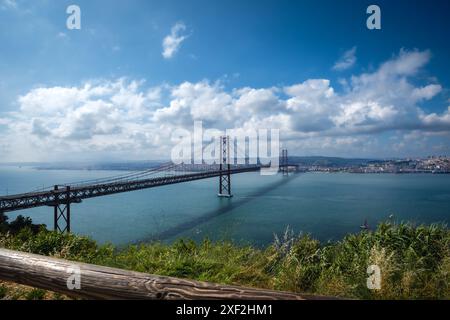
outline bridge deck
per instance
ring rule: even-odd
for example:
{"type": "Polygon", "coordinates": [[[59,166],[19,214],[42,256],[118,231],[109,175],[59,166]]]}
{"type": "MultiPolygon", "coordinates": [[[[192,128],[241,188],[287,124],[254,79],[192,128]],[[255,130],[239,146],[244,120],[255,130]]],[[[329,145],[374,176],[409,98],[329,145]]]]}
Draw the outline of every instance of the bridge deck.
{"type": "MultiPolygon", "coordinates": [[[[98,184],[71,187],[70,190],[63,189],[59,190],[52,190],[12,195],[4,196],[0,197],[0,212],[8,212],[43,206],[53,206],[57,204],[80,202],[84,199],[138,190],[167,185],[215,177],[228,173],[227,170],[222,171],[218,170],[216,171],[203,172],[145,179],[98,184]]],[[[235,174],[260,170],[261,166],[252,166],[250,167],[238,168],[230,169],[229,174],[235,174]]]]}

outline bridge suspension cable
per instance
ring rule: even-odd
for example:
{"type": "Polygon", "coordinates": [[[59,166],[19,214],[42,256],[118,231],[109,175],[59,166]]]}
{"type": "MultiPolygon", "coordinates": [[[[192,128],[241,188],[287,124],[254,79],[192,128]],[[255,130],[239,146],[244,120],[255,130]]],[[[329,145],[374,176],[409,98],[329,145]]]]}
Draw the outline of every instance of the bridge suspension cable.
{"type": "MultiPolygon", "coordinates": [[[[171,163],[166,163],[157,167],[148,169],[147,170],[123,174],[119,175],[102,178],[86,180],[79,181],[67,183],[62,183],[57,185],[63,186],[80,187],[87,185],[99,184],[119,182],[130,180],[130,178],[135,178],[147,176],[166,170],[170,170],[175,165],[171,163]]],[[[38,188],[30,192],[34,192],[43,191],[47,189],[53,189],[54,185],[50,186],[38,188]]],[[[136,178],[132,180],[137,180],[136,178]]]]}

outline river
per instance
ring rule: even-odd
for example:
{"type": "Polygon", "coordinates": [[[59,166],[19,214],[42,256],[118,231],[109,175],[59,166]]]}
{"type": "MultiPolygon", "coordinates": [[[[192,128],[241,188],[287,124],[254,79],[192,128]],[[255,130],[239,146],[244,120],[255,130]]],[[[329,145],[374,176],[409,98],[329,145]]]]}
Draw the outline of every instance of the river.
{"type": "MultiPolygon", "coordinates": [[[[394,221],[406,221],[417,223],[450,222],[450,175],[414,174],[397,175],[393,174],[309,173],[294,174],[288,177],[278,176],[262,176],[257,173],[245,173],[232,176],[233,199],[217,198],[218,178],[209,179],[90,199],[72,205],[72,232],[88,236],[102,243],[110,242],[119,245],[157,239],[169,242],[181,237],[199,240],[208,237],[215,241],[224,239],[261,246],[272,242],[274,233],[282,234],[288,225],[296,233],[309,233],[320,241],[337,240],[350,232],[358,232],[366,219],[372,229],[378,222],[388,220],[391,214],[394,221]]],[[[106,177],[125,173],[116,171],[61,170],[37,170],[30,167],[0,166],[0,195],[31,191],[40,187],[69,182],[106,177]]],[[[52,228],[53,222],[52,208],[42,207],[7,214],[12,220],[19,214],[31,217],[34,223],[43,223],[52,228]]]]}

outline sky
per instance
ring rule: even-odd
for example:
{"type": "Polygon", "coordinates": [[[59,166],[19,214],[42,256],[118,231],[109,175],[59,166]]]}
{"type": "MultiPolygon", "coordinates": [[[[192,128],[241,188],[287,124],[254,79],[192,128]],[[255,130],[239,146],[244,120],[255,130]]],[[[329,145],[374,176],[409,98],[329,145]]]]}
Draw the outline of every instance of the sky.
{"type": "Polygon", "coordinates": [[[171,134],[178,128],[192,130],[195,121],[203,121],[204,128],[251,130],[280,129],[281,144],[293,155],[304,156],[313,155],[368,158],[421,157],[432,155],[450,155],[450,89],[449,1],[372,1],[358,0],[274,1],[262,0],[224,1],[70,0],[0,0],[0,162],[168,159],[175,142],[171,134]],[[381,30],[368,30],[366,8],[374,3],[381,8],[381,30]],[[66,8],[75,4],[81,9],[81,29],[68,29],[66,8]]]}

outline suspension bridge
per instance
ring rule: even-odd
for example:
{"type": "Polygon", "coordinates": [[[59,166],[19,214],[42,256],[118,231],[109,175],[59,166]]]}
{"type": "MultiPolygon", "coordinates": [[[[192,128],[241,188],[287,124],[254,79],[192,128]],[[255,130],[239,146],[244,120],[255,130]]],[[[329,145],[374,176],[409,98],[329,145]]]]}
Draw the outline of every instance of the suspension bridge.
{"type": "MultiPolygon", "coordinates": [[[[228,137],[221,137],[220,150],[220,159],[219,164],[209,165],[202,165],[201,170],[194,172],[190,171],[191,165],[168,163],[142,171],[119,175],[107,178],[57,185],[37,191],[0,197],[0,212],[9,212],[45,206],[53,207],[54,223],[54,230],[61,232],[71,232],[71,203],[80,203],[85,199],[139,190],[215,177],[219,177],[219,188],[218,197],[232,197],[231,186],[231,175],[248,172],[259,171],[263,166],[259,164],[252,165],[248,164],[233,164],[230,155],[230,142],[228,137]]],[[[282,150],[279,167],[284,176],[288,174],[288,165],[287,150],[282,150]]]]}

